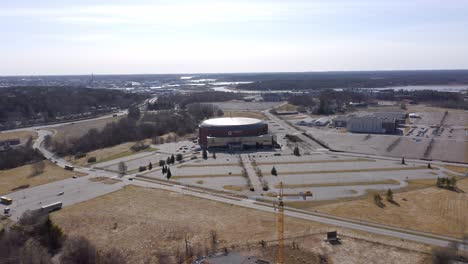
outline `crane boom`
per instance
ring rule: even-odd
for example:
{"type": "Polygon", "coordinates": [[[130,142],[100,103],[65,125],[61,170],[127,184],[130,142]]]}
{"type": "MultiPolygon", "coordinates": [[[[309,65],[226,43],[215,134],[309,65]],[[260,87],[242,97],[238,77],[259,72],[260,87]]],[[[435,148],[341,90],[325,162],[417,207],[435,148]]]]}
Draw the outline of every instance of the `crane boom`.
{"type": "Polygon", "coordinates": [[[283,192],[283,184],[284,183],[280,182],[280,188],[278,198],[278,250],[278,259],[277,263],[280,264],[284,264],[283,254],[284,246],[284,213],[283,192]]]}

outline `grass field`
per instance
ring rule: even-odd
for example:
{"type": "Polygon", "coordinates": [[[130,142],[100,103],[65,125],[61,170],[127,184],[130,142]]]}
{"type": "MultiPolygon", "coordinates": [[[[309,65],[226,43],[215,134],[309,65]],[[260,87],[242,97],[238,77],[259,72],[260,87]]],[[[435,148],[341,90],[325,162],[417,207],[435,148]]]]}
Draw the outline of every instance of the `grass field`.
{"type": "MultiPolygon", "coordinates": [[[[307,184],[283,184],[283,188],[291,188],[312,187],[323,187],[342,186],[346,186],[367,185],[388,184],[390,184],[399,185],[399,181],[398,181],[390,179],[388,180],[375,181],[357,182],[349,182],[331,183],[327,183],[307,184]]],[[[279,185],[275,185],[275,188],[279,188],[279,185]]]]}
{"type": "MultiPolygon", "coordinates": [[[[312,208],[316,211],[328,213],[335,215],[401,227],[454,237],[461,237],[468,232],[468,197],[468,179],[458,181],[457,185],[463,192],[456,192],[434,187],[424,188],[395,194],[394,199],[397,203],[397,205],[388,202],[384,199],[385,208],[380,208],[376,206],[371,196],[359,200],[347,201],[320,206],[312,208]]],[[[420,184],[426,184],[431,185],[428,179],[427,182],[420,181],[420,184]]],[[[432,180],[432,185],[434,184],[434,180],[432,180]]]]}
{"type": "Polygon", "coordinates": [[[52,129],[56,131],[56,133],[53,137],[53,139],[60,142],[74,138],[80,137],[87,133],[89,130],[94,128],[99,130],[104,128],[108,124],[120,120],[124,116],[119,116],[115,117],[111,117],[103,119],[89,121],[87,122],[82,122],[55,127],[52,129]]]}
{"type": "Polygon", "coordinates": [[[176,179],[191,178],[208,178],[227,177],[239,177],[244,175],[237,173],[233,173],[231,174],[213,174],[195,175],[178,175],[172,176],[172,179],[176,179]]]}
{"type": "Polygon", "coordinates": [[[0,194],[5,194],[11,192],[13,189],[23,185],[28,185],[31,187],[67,178],[71,177],[74,175],[81,176],[85,175],[80,173],[71,171],[65,170],[48,161],[44,161],[45,163],[45,168],[43,173],[39,175],[32,177],[32,165],[26,165],[12,169],[8,170],[4,170],[0,171],[0,194]]]}
{"type": "Polygon", "coordinates": [[[258,165],[267,165],[286,164],[305,164],[324,163],[328,163],[351,162],[372,162],[376,160],[367,159],[359,158],[357,159],[344,159],[338,160],[340,159],[334,160],[320,160],[300,161],[288,161],[280,162],[282,161],[272,162],[257,162],[258,165]]]}
{"type": "MultiPolygon", "coordinates": [[[[136,142],[128,142],[126,143],[120,144],[112,147],[99,149],[94,151],[88,152],[85,157],[77,159],[71,156],[66,157],[67,160],[75,165],[84,166],[88,165],[87,161],[89,157],[96,157],[97,162],[91,164],[94,164],[111,160],[124,157],[138,153],[143,152],[150,151],[154,151],[154,148],[150,148],[137,152],[132,151],[131,148],[136,142]]],[[[145,140],[145,144],[149,144],[150,140],[145,140]]]]}
{"type": "Polygon", "coordinates": [[[462,174],[468,173],[468,167],[456,166],[448,165],[443,166],[445,167],[445,168],[458,173],[464,173],[462,174]]]}
{"type": "Polygon", "coordinates": [[[0,132],[0,141],[5,140],[20,138],[21,142],[25,141],[29,138],[31,137],[33,140],[37,138],[37,134],[36,132],[28,131],[19,131],[15,132],[0,132]]]}
{"type": "Polygon", "coordinates": [[[395,171],[412,170],[416,170],[427,169],[427,166],[415,166],[415,167],[385,168],[379,168],[357,169],[335,170],[324,170],[302,171],[297,171],[283,172],[279,172],[279,174],[286,175],[307,174],[316,174],[337,173],[342,173],[363,172],[370,172],[391,171],[395,171]]]}
{"type": "MultiPolygon", "coordinates": [[[[271,241],[276,240],[276,216],[271,213],[239,207],[161,190],[131,186],[127,186],[122,190],[65,208],[52,214],[52,220],[60,226],[67,235],[79,235],[87,237],[101,249],[116,247],[122,250],[130,263],[164,263],[175,263],[174,257],[183,255],[185,247],[184,238],[188,239],[195,253],[211,249],[211,234],[213,230],[217,235],[217,248],[221,249],[225,247],[229,250],[248,250],[248,254],[258,254],[252,250],[258,249],[260,240],[271,241]],[[168,255],[171,261],[159,262],[157,257],[163,254],[168,255]]],[[[354,263],[358,263],[365,258],[365,263],[421,263],[428,255],[410,250],[428,250],[425,246],[385,237],[372,235],[338,228],[340,234],[345,235],[342,246],[332,247],[323,241],[325,232],[336,228],[312,222],[286,217],[285,237],[287,247],[294,241],[299,244],[301,250],[320,252],[329,255],[335,263],[340,263],[338,259],[347,259],[354,263]],[[384,261],[379,261],[384,251],[387,256],[384,261]],[[366,251],[365,256],[359,252],[366,251]]]]}

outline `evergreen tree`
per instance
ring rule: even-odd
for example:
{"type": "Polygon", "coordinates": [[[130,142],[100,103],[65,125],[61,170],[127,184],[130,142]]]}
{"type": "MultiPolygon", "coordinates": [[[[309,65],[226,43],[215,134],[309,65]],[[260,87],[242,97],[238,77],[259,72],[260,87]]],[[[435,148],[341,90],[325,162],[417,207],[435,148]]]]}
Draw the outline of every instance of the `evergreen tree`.
{"type": "Polygon", "coordinates": [[[173,154],[172,153],[170,160],[172,165],[173,164],[175,163],[175,158],[173,154]]]}
{"type": "Polygon", "coordinates": [[[392,200],[393,202],[393,193],[391,189],[388,189],[386,196],[387,200],[391,202],[392,200]]]}
{"type": "Polygon", "coordinates": [[[216,153],[214,151],[212,156],[214,160],[215,158],[216,160],[216,153]]]}
{"type": "Polygon", "coordinates": [[[457,179],[454,177],[453,176],[450,182],[451,188],[455,188],[456,187],[457,179]]]}
{"type": "Polygon", "coordinates": [[[405,163],[405,159],[406,158],[402,157],[401,165],[402,163],[403,165],[407,163],[405,163]]]}
{"type": "Polygon", "coordinates": [[[169,157],[167,157],[166,164],[170,164],[171,162],[171,158],[169,157]]]}
{"type": "Polygon", "coordinates": [[[431,165],[432,164],[428,163],[427,168],[430,169],[431,169],[431,165]]]}
{"type": "Polygon", "coordinates": [[[293,154],[297,156],[300,156],[300,151],[298,147],[296,146],[293,151],[293,154]]]}
{"type": "Polygon", "coordinates": [[[151,162],[149,162],[148,169],[148,170],[152,170],[153,167],[151,162]]]}
{"type": "Polygon", "coordinates": [[[442,181],[443,180],[439,177],[438,176],[437,181],[436,183],[437,187],[441,188],[443,186],[442,181]]]}
{"type": "Polygon", "coordinates": [[[206,149],[204,149],[202,153],[202,155],[203,159],[207,159],[208,157],[208,155],[206,149]]]}
{"type": "Polygon", "coordinates": [[[272,171],[271,169],[271,174],[275,176],[277,176],[277,171],[275,167],[273,165],[272,171]]]}
{"type": "Polygon", "coordinates": [[[172,174],[169,168],[167,170],[166,178],[169,180],[171,178],[172,174]]]}

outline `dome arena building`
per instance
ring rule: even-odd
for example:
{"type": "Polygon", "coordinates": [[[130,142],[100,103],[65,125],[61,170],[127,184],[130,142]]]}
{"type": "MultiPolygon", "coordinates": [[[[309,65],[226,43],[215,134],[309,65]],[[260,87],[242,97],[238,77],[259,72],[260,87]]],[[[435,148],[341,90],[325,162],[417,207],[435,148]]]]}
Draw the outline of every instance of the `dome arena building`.
{"type": "Polygon", "coordinates": [[[237,117],[225,117],[206,120],[199,125],[199,143],[202,148],[218,148],[241,149],[252,147],[260,148],[266,146],[271,147],[273,144],[273,136],[268,131],[268,124],[261,120],[253,118],[237,117]]]}

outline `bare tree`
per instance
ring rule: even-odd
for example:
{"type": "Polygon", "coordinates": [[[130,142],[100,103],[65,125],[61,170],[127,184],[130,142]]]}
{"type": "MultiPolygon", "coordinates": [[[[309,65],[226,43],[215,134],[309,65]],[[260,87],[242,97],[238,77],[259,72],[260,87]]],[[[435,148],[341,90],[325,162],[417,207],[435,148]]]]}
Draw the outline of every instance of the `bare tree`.
{"type": "Polygon", "coordinates": [[[73,264],[77,263],[84,264],[93,264],[97,262],[97,251],[94,245],[90,241],[83,237],[69,237],[66,241],[64,246],[62,250],[62,253],[60,257],[60,263],[65,264],[73,264]]]}
{"type": "Polygon", "coordinates": [[[45,163],[44,161],[40,161],[35,163],[32,165],[32,177],[35,176],[39,175],[43,173],[45,168],[45,163]]]}
{"type": "Polygon", "coordinates": [[[126,175],[127,169],[127,168],[126,164],[122,161],[123,162],[119,162],[118,167],[119,172],[122,177],[125,173],[126,175]]]}

